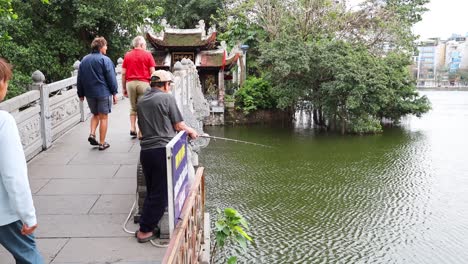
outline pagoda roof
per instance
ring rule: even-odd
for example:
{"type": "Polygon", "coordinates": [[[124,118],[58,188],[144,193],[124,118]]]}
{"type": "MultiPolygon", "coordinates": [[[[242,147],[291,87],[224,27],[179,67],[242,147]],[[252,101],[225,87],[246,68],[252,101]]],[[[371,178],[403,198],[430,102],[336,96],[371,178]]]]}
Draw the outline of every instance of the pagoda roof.
{"type": "Polygon", "coordinates": [[[233,53],[228,56],[224,49],[219,49],[215,50],[210,50],[202,51],[198,53],[196,58],[195,65],[198,67],[205,67],[222,68],[226,68],[228,69],[236,63],[240,55],[241,54],[237,52],[233,53]]]}
{"type": "Polygon", "coordinates": [[[211,32],[208,36],[204,36],[202,32],[190,29],[186,30],[180,29],[176,31],[164,31],[158,36],[147,33],[146,37],[149,43],[157,50],[163,50],[169,48],[181,48],[204,49],[213,49],[217,47],[216,38],[217,32],[215,31],[211,32]]]}

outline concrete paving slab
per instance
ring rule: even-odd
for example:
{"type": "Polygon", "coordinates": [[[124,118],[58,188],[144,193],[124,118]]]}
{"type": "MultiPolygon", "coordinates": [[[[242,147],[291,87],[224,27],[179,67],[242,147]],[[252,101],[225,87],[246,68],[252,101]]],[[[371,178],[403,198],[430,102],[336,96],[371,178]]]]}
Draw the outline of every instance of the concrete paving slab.
{"type": "MultiPolygon", "coordinates": [[[[69,239],[36,239],[37,246],[39,251],[43,257],[44,263],[51,263],[52,261],[69,239]]],[[[7,250],[0,246],[0,264],[16,264],[15,260],[7,250]]]]}
{"type": "MultiPolygon", "coordinates": [[[[111,145],[109,149],[101,151],[91,147],[87,141],[89,130],[89,120],[78,125],[55,141],[50,149],[39,154],[28,163],[30,182],[33,193],[39,226],[36,233],[38,247],[44,256],[46,263],[102,263],[137,264],[160,263],[166,250],[165,248],[155,248],[150,243],[144,244],[137,243],[133,235],[125,233],[122,228],[135,199],[137,164],[140,150],[139,141],[129,136],[128,101],[117,105],[111,114],[107,139],[111,145]]],[[[14,263],[13,259],[0,247],[0,264],[14,263]]],[[[138,229],[131,218],[125,227],[132,231],[138,229]]]]}
{"type": "Polygon", "coordinates": [[[29,177],[32,179],[39,179],[62,178],[95,178],[99,179],[106,178],[113,178],[120,167],[119,165],[96,165],[92,166],[82,165],[40,165],[28,164],[29,177]]]}
{"type": "Polygon", "coordinates": [[[141,148],[139,142],[135,144],[134,144],[130,151],[130,152],[134,153],[138,153],[139,155],[141,148]]]}
{"type": "Polygon", "coordinates": [[[50,180],[51,179],[30,179],[29,181],[32,194],[35,194],[43,188],[50,180]]]}
{"type": "Polygon", "coordinates": [[[140,264],[156,264],[160,263],[164,255],[165,249],[152,246],[150,243],[140,244],[136,242],[135,238],[129,236],[124,238],[72,238],[58,255],[52,263],[56,264],[73,263],[117,263],[121,264],[125,263],[140,264]]]}
{"type": "Polygon", "coordinates": [[[135,194],[131,195],[101,195],[90,211],[90,214],[128,214],[130,211],[135,200],[135,194]]]}
{"type": "MultiPolygon", "coordinates": [[[[88,152],[97,150],[97,146],[91,146],[87,140],[88,133],[78,136],[67,138],[61,138],[59,142],[55,142],[54,145],[47,151],[56,152],[88,152]]],[[[129,152],[132,148],[136,141],[126,137],[122,139],[123,135],[120,137],[107,137],[106,141],[112,146],[104,152],[129,152]]]]}
{"type": "Polygon", "coordinates": [[[36,210],[38,212],[42,215],[74,215],[87,214],[99,198],[99,195],[71,195],[49,196],[37,195],[33,197],[36,210]]]}
{"type": "Polygon", "coordinates": [[[124,153],[115,153],[108,151],[112,146],[108,149],[103,151],[98,151],[87,153],[79,153],[71,160],[69,164],[74,165],[97,165],[101,164],[106,165],[118,164],[127,165],[132,165],[137,164],[139,157],[140,156],[133,153],[128,152],[124,153]]]}
{"type": "Polygon", "coordinates": [[[1,264],[14,264],[16,263],[14,259],[11,255],[4,247],[0,245],[0,256],[1,264]]]}
{"type": "Polygon", "coordinates": [[[77,153],[75,152],[60,153],[56,153],[44,151],[37,156],[33,159],[30,162],[31,165],[63,165],[68,164],[77,153]]]}
{"type": "MultiPolygon", "coordinates": [[[[39,227],[35,235],[39,238],[69,238],[73,237],[94,238],[122,237],[131,236],[123,231],[122,226],[127,218],[128,214],[108,214],[104,215],[39,215],[38,218],[39,227]]],[[[137,230],[137,226],[131,220],[127,226],[128,230],[137,230]]]]}
{"type": "Polygon", "coordinates": [[[43,257],[45,263],[51,263],[60,251],[66,244],[69,240],[68,238],[54,238],[50,239],[36,239],[36,241],[38,248],[40,252],[43,257]]]}
{"type": "Polygon", "coordinates": [[[117,178],[131,178],[136,180],[137,172],[137,167],[136,163],[135,165],[121,165],[114,177],[117,178]]]}
{"type": "Polygon", "coordinates": [[[128,178],[123,178],[119,179],[51,179],[49,183],[40,190],[37,194],[40,195],[74,195],[105,194],[134,194],[136,191],[136,180],[128,178]]]}

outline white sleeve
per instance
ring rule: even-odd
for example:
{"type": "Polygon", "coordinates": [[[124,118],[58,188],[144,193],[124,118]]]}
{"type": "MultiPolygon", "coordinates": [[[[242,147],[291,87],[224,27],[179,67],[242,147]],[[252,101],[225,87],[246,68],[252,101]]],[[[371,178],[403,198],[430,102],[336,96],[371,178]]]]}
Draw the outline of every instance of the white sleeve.
{"type": "Polygon", "coordinates": [[[14,118],[9,114],[4,112],[0,113],[0,176],[7,192],[11,205],[16,211],[22,222],[29,226],[33,226],[37,224],[37,221],[30,188],[27,172],[27,166],[25,157],[18,130],[14,118]]]}

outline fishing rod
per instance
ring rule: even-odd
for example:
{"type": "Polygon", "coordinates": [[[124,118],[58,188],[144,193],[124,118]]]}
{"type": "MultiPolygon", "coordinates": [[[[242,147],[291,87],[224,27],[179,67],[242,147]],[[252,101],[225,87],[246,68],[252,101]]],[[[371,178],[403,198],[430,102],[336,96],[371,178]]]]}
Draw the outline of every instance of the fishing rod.
{"type": "Polygon", "coordinates": [[[252,145],[264,147],[268,148],[272,148],[272,146],[265,145],[257,143],[240,140],[227,138],[222,137],[210,136],[206,134],[202,134],[204,135],[199,135],[199,137],[206,138],[214,139],[217,140],[217,139],[222,140],[234,142],[238,143],[242,143],[252,145]]]}

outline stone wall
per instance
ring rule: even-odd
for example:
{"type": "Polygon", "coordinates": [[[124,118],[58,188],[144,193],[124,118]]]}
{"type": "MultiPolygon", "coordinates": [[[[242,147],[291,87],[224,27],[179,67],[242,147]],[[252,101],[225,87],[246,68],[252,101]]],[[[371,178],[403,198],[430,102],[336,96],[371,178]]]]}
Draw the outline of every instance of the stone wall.
{"type": "Polygon", "coordinates": [[[292,115],[287,112],[279,110],[259,110],[246,115],[242,111],[236,110],[233,108],[227,108],[225,115],[224,123],[227,125],[234,125],[257,124],[279,123],[286,124],[292,122],[292,115]]]}

